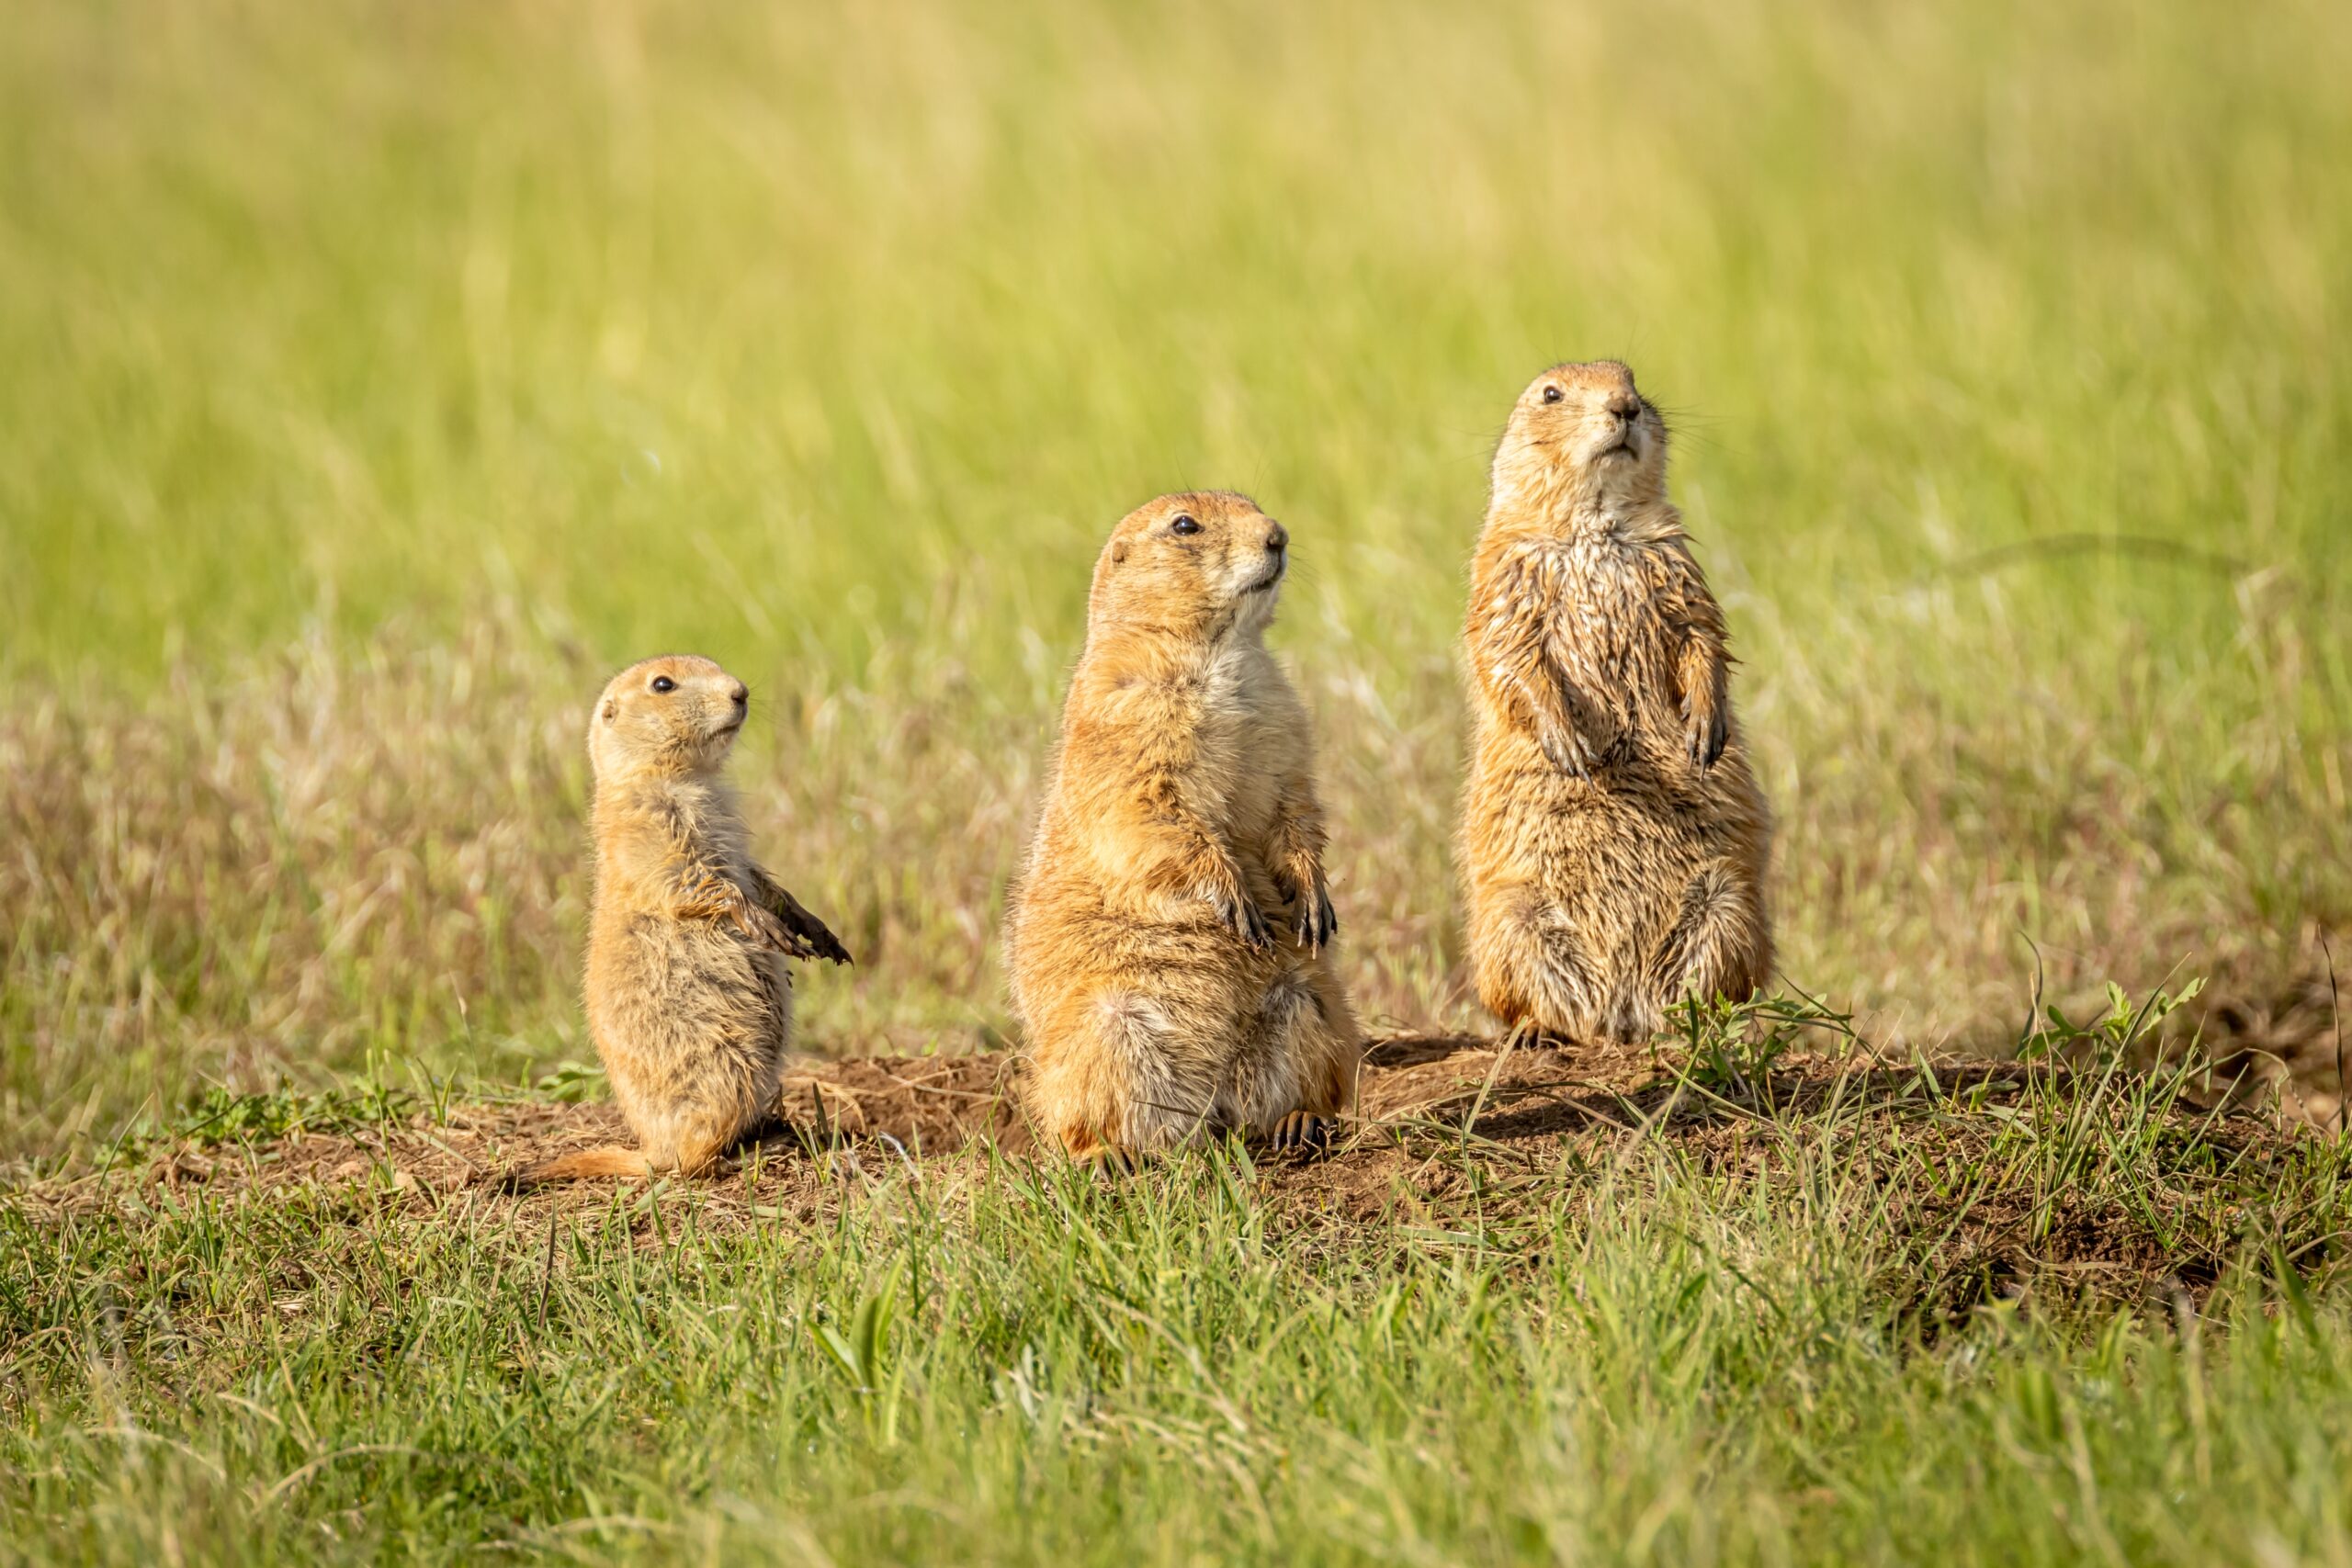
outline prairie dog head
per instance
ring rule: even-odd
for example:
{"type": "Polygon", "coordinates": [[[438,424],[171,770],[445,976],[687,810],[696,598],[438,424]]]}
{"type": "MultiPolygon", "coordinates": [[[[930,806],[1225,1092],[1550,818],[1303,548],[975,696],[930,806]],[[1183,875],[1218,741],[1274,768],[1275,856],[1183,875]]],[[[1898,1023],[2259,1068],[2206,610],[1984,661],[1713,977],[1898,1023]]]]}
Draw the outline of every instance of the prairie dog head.
{"type": "Polygon", "coordinates": [[[723,761],[748,713],[749,688],[710,659],[689,655],[667,655],[640,661],[614,677],[604,690],[592,715],[588,740],[594,777],[602,784],[634,777],[701,773],[716,770],[723,761]]]}
{"type": "Polygon", "coordinates": [[[1245,496],[1224,491],[1165,495],[1133,511],[1117,525],[1096,564],[1089,603],[1090,626],[1146,627],[1207,640],[1232,634],[1256,636],[1271,623],[1287,561],[1287,531],[1245,496]]]}
{"type": "Polygon", "coordinates": [[[1535,378],[1515,403],[1493,461],[1496,500],[1633,512],[1664,501],[1668,433],[1657,410],[1638,393],[1631,369],[1618,361],[1557,365],[1535,378]]]}

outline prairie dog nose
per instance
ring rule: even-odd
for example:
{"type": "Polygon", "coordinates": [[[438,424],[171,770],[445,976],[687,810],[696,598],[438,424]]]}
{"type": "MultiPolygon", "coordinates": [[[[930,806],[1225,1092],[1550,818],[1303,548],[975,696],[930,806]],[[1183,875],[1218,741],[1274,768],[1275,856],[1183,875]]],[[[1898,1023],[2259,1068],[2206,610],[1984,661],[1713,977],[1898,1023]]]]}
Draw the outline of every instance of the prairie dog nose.
{"type": "Polygon", "coordinates": [[[1286,530],[1278,523],[1270,521],[1270,525],[1265,543],[1265,550],[1271,554],[1279,554],[1286,548],[1288,536],[1286,530]]]}
{"type": "Polygon", "coordinates": [[[749,694],[748,687],[739,680],[734,684],[729,694],[734,705],[741,708],[748,705],[749,694]]]}
{"type": "Polygon", "coordinates": [[[1638,416],[1642,406],[1639,398],[1631,392],[1619,392],[1611,395],[1606,404],[1607,411],[1613,416],[1621,421],[1631,422],[1638,416]]]}

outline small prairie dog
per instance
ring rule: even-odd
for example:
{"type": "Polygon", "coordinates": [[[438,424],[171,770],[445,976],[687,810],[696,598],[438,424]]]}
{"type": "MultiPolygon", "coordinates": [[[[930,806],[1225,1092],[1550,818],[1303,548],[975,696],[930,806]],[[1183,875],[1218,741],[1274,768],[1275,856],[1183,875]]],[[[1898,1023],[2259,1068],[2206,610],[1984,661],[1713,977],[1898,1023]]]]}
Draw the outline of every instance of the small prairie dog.
{"type": "Polygon", "coordinates": [[[513,1187],[564,1179],[709,1172],[728,1150],[777,1119],[781,1070],[793,1021],[787,957],[851,960],[835,935],[750,857],[739,808],[720,770],[748,713],[749,689],[711,660],[687,655],[645,660],[612,679],[596,704],[587,736],[594,773],[594,887],[583,989],[587,1021],[619,1107],[640,1147],[607,1146],[554,1158],[510,1177],[513,1187]]]}
{"type": "Polygon", "coordinates": [[[1685,997],[1747,998],[1767,981],[1772,961],[1763,886],[1770,825],[1730,703],[1724,618],[1687,545],[1679,512],[1666,499],[1667,428],[1622,363],[1561,365],[1535,378],[1516,403],[1493,460],[1490,503],[1476,555],[1464,642],[1476,725],[1458,853],[1465,880],[1470,952],[1481,1000],[1504,1021],[1569,1040],[1639,1040],[1661,1029],[1668,1010],[1685,997]]]}
{"type": "Polygon", "coordinates": [[[1242,1133],[1286,1145],[1321,1146],[1351,1100],[1360,1050],[1359,1028],[1331,964],[1336,919],[1327,890],[1308,715],[1262,641],[1287,564],[1286,532],[1243,495],[1198,491],[1161,497],[1120,522],[1094,568],[1085,647],[1072,681],[1046,795],[1023,878],[1010,902],[1005,942],[1014,1008],[1027,1033],[1026,1101],[1042,1133],[1076,1157],[1121,1163],[1204,1135],[1242,1133]]]}

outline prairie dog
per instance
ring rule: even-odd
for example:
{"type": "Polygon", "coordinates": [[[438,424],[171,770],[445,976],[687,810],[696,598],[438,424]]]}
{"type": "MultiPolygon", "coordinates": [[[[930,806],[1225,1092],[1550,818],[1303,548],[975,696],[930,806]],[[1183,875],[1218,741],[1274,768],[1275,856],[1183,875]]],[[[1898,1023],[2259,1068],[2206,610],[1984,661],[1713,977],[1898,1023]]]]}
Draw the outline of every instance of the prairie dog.
{"type": "Polygon", "coordinates": [[[1337,922],[1327,889],[1308,714],[1262,641],[1288,562],[1286,532],[1240,494],[1193,492],[1159,497],[1119,523],[1094,567],[1085,647],[1071,682],[1048,789],[1023,878],[1009,904],[1006,943],[1014,1009],[1025,1029],[1030,1060],[1024,1094],[1043,1134],[1075,1156],[1122,1162],[1204,1135],[1240,1133],[1319,1146],[1352,1098],[1361,1034],[1330,959],[1337,922]]]}
{"type": "Polygon", "coordinates": [[[1667,429],[1622,363],[1561,365],[1537,378],[1517,401],[1493,459],[1490,503],[1476,551],[1464,639],[1476,729],[1458,850],[1466,888],[1469,946],[1480,999],[1504,1021],[1572,1040],[1638,1040],[1660,1029],[1668,1009],[1685,997],[1747,998],[1768,979],[1772,946],[1763,886],[1770,825],[1731,705],[1724,619],[1687,546],[1679,514],[1666,498],[1667,429]]]}
{"type": "Polygon", "coordinates": [[[571,1178],[709,1172],[730,1147],[776,1119],[781,1070],[793,1021],[788,957],[851,960],[835,936],[750,857],[739,808],[720,770],[748,712],[749,689],[709,659],[668,655],[640,662],[615,676],[597,701],[587,737],[594,774],[594,889],[583,987],[586,1019],[618,1105],[640,1147],[608,1146],[558,1157],[514,1175],[513,1187],[571,1178]]]}

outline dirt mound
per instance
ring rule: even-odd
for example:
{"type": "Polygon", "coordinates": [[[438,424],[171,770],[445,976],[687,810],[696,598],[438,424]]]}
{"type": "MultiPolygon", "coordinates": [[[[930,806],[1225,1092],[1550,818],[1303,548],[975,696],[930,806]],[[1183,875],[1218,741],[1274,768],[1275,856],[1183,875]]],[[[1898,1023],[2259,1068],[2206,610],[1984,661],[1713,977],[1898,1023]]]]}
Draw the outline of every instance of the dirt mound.
{"type": "MultiPolygon", "coordinates": [[[[1550,1142],[1566,1133],[1630,1123],[1650,1114],[1676,1077],[1662,1059],[1646,1049],[1586,1048],[1569,1052],[1464,1036],[1406,1036],[1376,1041],[1367,1053],[1360,1090],[1359,1124],[1346,1152],[1358,1154],[1428,1134],[1465,1134],[1485,1147],[1550,1142]]],[[[616,1109],[606,1103],[521,1101],[461,1103],[396,1124],[303,1132],[259,1142],[187,1140],[158,1154],[142,1172],[147,1184],[173,1187],[201,1183],[219,1192],[312,1182],[350,1182],[384,1171],[401,1190],[455,1192],[557,1155],[630,1138],[616,1109]]],[[[786,1081],[782,1106],[786,1122],[745,1156],[764,1177],[786,1166],[847,1154],[865,1161],[927,1163],[959,1154],[980,1137],[1009,1156],[1032,1156],[1037,1145],[1018,1105],[1015,1059],[1007,1055],[859,1058],[806,1062],[786,1081]]],[[[531,1194],[527,1202],[603,1203],[594,1186],[575,1185],[531,1194]]],[[[730,1183],[721,1179],[678,1186],[718,1191],[730,1183]]],[[[1806,1080],[1808,1063],[1792,1063],[1798,1082],[1806,1080]]]]}
{"type": "MultiPolygon", "coordinates": [[[[174,1187],[200,1183],[218,1192],[313,1183],[351,1183],[381,1177],[401,1191],[453,1192],[491,1183],[503,1174],[571,1151],[632,1140],[612,1104],[520,1100],[460,1103],[395,1124],[301,1132],[255,1143],[183,1142],[153,1159],[142,1175],[146,1184],[174,1187]]],[[[785,1080],[783,1103],[786,1123],[746,1154],[740,1168],[767,1173],[836,1153],[913,1161],[956,1154],[977,1136],[988,1136],[1011,1153],[1032,1147],[1015,1104],[1009,1056],[966,1056],[854,1058],[812,1063],[785,1080]]],[[[530,1195],[535,1205],[601,1207],[610,1192],[593,1184],[570,1184],[530,1195]]],[[[712,1181],[673,1183],[682,1190],[723,1190],[732,1183],[724,1178],[712,1181]]]]}
{"type": "MultiPolygon", "coordinates": [[[[2053,1065],[1890,1062],[1850,1051],[1743,1063],[1648,1047],[1569,1050],[1467,1037],[1410,1036],[1376,1041],[1366,1056],[1359,1114],[1337,1150],[1320,1160],[1261,1160],[1255,1168],[1261,1199],[1287,1223],[1329,1229],[1409,1217],[1417,1226],[1471,1224],[1489,1238],[1589,1192],[1597,1171],[1639,1181],[1676,1169],[1700,1179],[1772,1180],[1808,1160],[1825,1163],[1917,1245],[1902,1267],[1902,1292],[1940,1311],[2052,1282],[2105,1295],[2204,1289],[2256,1238],[2282,1258],[2324,1258],[2328,1207],[2297,1202],[2334,1157],[2310,1130],[2151,1090],[2147,1080],[2053,1065]]],[[[565,1151],[628,1138],[609,1105],[466,1102],[398,1119],[234,1141],[173,1143],[135,1165],[36,1185],[10,1200],[36,1213],[87,1213],[198,1189],[218,1199],[305,1191],[351,1204],[426,1216],[452,1205],[508,1205],[533,1223],[628,1207],[650,1240],[687,1210],[707,1228],[818,1220],[894,1178],[951,1181],[986,1177],[993,1158],[1026,1162],[1037,1152],[1018,1109],[1011,1057],[870,1057],[810,1064],[784,1096],[789,1122],[722,1177],[640,1189],[580,1182],[509,1197],[495,1185],[500,1174],[565,1151]]]]}
{"type": "Polygon", "coordinates": [[[2201,998],[2197,1010],[2199,1052],[2217,1075],[2239,1074],[2277,1096],[2286,1114],[2317,1127],[2337,1126],[2344,1112],[2343,1075],[2352,1043],[2347,1041],[2343,1008],[2352,998],[2343,995],[2337,976],[2327,968],[2305,973],[2283,987],[2217,987],[2201,998]]]}

